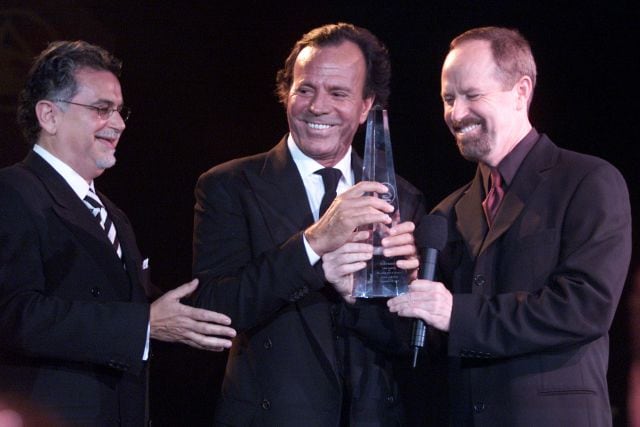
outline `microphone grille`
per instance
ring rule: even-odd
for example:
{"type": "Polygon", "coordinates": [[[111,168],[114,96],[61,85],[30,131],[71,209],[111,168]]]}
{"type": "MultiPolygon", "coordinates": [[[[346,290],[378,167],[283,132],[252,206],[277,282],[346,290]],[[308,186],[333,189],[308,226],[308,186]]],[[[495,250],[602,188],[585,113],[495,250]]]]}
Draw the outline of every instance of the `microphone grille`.
{"type": "Polygon", "coordinates": [[[428,248],[432,248],[440,251],[446,246],[448,230],[447,227],[447,221],[445,217],[433,214],[428,214],[423,216],[415,232],[416,246],[421,249],[428,248]]]}

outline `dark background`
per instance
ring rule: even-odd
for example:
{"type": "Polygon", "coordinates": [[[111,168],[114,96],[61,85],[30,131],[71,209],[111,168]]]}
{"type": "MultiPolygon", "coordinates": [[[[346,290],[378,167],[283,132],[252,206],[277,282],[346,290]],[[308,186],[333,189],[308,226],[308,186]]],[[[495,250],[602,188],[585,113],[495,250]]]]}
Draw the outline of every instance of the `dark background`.
{"type": "MultiPolygon", "coordinates": [[[[389,112],[396,171],[425,192],[429,207],[471,178],[475,166],[460,157],[442,119],[439,73],[450,39],[470,27],[489,25],[516,27],[530,40],[538,66],[539,77],[530,115],[538,130],[549,134],[559,146],[604,157],[619,168],[628,181],[636,222],[640,203],[637,139],[638,46],[638,15],[631,2],[526,2],[486,1],[364,2],[156,1],[20,1],[0,0],[0,167],[21,160],[27,150],[14,124],[15,100],[30,61],[51,40],[81,38],[107,48],[124,61],[122,83],[126,103],[134,110],[118,149],[118,164],[97,181],[98,187],[127,212],[135,228],[142,253],[150,258],[154,283],[167,290],[190,279],[193,188],[199,174],[222,161],[267,150],[287,132],[285,113],[273,94],[275,75],[295,41],[307,30],[326,23],[345,21],[369,28],[389,47],[394,70],[389,112]]],[[[154,345],[151,409],[155,425],[204,425],[210,420],[224,364],[224,354],[208,354],[173,345],[154,345]]],[[[610,387],[616,425],[624,425],[627,361],[626,289],[612,329],[610,387]]],[[[354,146],[362,147],[362,134],[354,146]]],[[[637,250],[632,265],[639,264],[637,250]]]]}

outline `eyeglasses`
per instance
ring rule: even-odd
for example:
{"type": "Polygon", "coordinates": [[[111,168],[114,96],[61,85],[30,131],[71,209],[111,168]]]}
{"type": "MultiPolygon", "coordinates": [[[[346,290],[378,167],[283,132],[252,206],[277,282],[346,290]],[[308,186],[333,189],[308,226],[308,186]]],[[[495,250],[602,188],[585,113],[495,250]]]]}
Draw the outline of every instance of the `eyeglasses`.
{"type": "Polygon", "coordinates": [[[100,119],[107,120],[117,111],[125,122],[127,121],[130,116],[131,112],[130,108],[123,105],[116,108],[112,107],[99,107],[91,105],[82,104],[61,99],[55,99],[54,102],[60,102],[80,106],[96,111],[100,119]]]}

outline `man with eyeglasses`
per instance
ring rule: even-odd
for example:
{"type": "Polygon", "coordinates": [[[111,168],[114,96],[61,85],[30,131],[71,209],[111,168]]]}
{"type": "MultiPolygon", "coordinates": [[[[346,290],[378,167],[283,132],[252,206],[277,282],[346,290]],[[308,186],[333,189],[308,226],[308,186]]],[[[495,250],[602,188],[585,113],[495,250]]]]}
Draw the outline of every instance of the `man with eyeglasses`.
{"type": "MultiPolygon", "coordinates": [[[[24,407],[35,408],[65,424],[88,426],[143,426],[146,422],[146,380],[150,338],[170,342],[181,342],[196,348],[217,351],[230,347],[235,331],[228,326],[231,321],[226,315],[182,305],[179,300],[197,289],[195,280],[166,293],[150,305],[147,301],[151,289],[147,262],[141,258],[129,220],[105,195],[95,190],[94,179],[116,163],[115,152],[130,112],[125,106],[118,77],[122,63],[101,48],[81,41],[54,42],[38,56],[29,74],[18,104],[18,123],[33,149],[22,162],[0,171],[0,400],[25,403],[24,407]]],[[[27,425],[38,425],[27,411],[21,413],[27,425]]],[[[13,409],[20,413],[19,404],[13,409]]]]}

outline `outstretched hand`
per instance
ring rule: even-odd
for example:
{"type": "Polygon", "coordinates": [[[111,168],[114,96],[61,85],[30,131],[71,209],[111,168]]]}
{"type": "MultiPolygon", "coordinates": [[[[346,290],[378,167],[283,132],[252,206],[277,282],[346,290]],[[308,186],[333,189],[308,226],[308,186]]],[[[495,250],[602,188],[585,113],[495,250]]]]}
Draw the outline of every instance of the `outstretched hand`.
{"type": "Polygon", "coordinates": [[[226,315],[212,311],[188,306],[181,303],[180,299],[190,295],[198,287],[198,280],[195,279],[168,292],[151,304],[150,315],[150,335],[152,339],[168,342],[179,342],[195,348],[212,351],[221,351],[231,347],[231,339],[236,336],[236,331],[230,327],[231,319],[226,315]]]}

